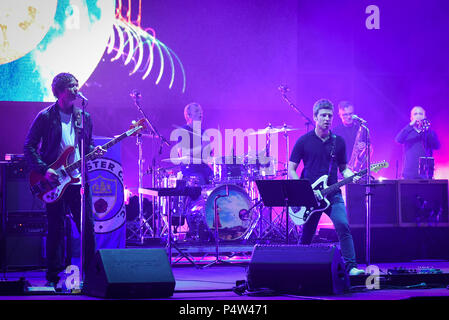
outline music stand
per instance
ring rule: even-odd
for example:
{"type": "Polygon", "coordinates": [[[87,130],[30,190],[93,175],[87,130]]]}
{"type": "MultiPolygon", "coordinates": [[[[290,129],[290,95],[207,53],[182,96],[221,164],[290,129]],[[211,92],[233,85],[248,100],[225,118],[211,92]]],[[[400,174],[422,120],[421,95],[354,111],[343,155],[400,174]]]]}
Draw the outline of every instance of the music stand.
{"type": "Polygon", "coordinates": [[[256,184],[265,207],[285,207],[286,213],[286,243],[289,244],[289,224],[288,207],[299,207],[304,206],[309,207],[317,207],[318,204],[311,186],[309,180],[303,179],[297,179],[293,180],[256,180],[256,184]]]}

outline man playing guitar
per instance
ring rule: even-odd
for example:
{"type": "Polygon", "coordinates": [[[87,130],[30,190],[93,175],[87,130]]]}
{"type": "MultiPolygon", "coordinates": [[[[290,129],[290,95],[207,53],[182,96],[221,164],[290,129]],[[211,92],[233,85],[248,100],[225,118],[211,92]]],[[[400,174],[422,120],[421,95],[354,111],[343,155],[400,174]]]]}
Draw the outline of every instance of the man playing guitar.
{"type": "MultiPolygon", "coordinates": [[[[24,153],[32,171],[39,173],[44,176],[48,183],[58,183],[58,176],[55,170],[50,167],[68,147],[74,147],[74,152],[72,152],[67,160],[71,162],[80,159],[81,142],[81,110],[73,105],[78,96],[78,80],[70,73],[60,73],[53,78],[52,87],[53,94],[57,98],[57,102],[41,111],[34,120],[27,135],[24,147],[24,153]]],[[[68,186],[59,200],[46,204],[48,227],[48,233],[46,244],[47,263],[48,267],[46,275],[47,285],[55,287],[60,279],[58,274],[65,269],[64,261],[64,221],[66,214],[71,214],[80,231],[81,205],[80,182],[68,186]]],[[[86,211],[83,227],[83,271],[95,255],[95,238],[90,191],[88,186],[85,187],[86,211]]],[[[94,147],[92,137],[92,124],[90,115],[85,112],[84,129],[85,153],[94,152],[100,156],[106,151],[99,147],[94,147]]],[[[75,178],[80,176],[78,169],[71,177],[75,178]]]]}
{"type": "MultiPolygon", "coordinates": [[[[334,107],[332,103],[324,98],[316,102],[313,107],[314,120],[316,124],[315,129],[300,137],[295,144],[290,157],[288,167],[288,174],[290,179],[299,179],[296,169],[301,161],[303,160],[304,168],[301,174],[301,179],[307,179],[312,183],[322,176],[329,175],[328,185],[337,183],[337,168],[345,178],[352,176],[353,172],[347,167],[346,150],[345,143],[342,137],[333,134],[330,130],[332,124],[334,107]]],[[[354,245],[348,222],[345,205],[340,191],[327,196],[331,205],[324,212],[328,214],[333,223],[340,242],[341,251],[345,264],[346,271],[351,275],[357,275],[362,274],[365,272],[357,267],[354,245]]],[[[303,232],[300,240],[301,244],[310,244],[321,216],[321,212],[315,212],[304,225],[303,232]]]]}

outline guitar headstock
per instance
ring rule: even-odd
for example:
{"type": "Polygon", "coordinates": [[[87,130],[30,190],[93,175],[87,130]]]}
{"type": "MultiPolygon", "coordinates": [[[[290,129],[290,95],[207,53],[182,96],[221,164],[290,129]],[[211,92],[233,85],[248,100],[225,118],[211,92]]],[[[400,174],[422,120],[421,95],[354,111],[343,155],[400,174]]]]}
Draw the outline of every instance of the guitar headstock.
{"type": "Polygon", "coordinates": [[[132,123],[129,130],[127,132],[128,136],[132,135],[134,136],[138,134],[139,132],[145,128],[145,124],[146,120],[145,119],[141,119],[137,121],[132,121],[132,123]]]}
{"type": "Polygon", "coordinates": [[[382,161],[380,162],[371,164],[370,169],[375,172],[377,173],[380,169],[387,168],[389,167],[389,163],[386,161],[382,161]]]}

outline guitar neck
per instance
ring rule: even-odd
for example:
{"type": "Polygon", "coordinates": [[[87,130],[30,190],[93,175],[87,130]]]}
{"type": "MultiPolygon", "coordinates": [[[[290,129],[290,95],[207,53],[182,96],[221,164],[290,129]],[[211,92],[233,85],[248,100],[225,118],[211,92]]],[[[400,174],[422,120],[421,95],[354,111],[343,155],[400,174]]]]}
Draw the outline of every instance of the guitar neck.
{"type": "Polygon", "coordinates": [[[325,196],[331,193],[338,191],[339,188],[351,182],[355,176],[363,176],[368,171],[365,169],[348,177],[336,183],[321,191],[321,193],[324,197],[325,196]]]}
{"type": "MultiPolygon", "coordinates": [[[[124,132],[124,133],[117,137],[111,140],[102,146],[103,150],[107,150],[113,146],[127,137],[128,137],[128,132],[124,132]]],[[[66,171],[71,172],[81,167],[81,160],[79,160],[66,167],[66,171]]],[[[97,156],[94,151],[85,156],[85,160],[88,161],[95,159],[97,156]]]]}

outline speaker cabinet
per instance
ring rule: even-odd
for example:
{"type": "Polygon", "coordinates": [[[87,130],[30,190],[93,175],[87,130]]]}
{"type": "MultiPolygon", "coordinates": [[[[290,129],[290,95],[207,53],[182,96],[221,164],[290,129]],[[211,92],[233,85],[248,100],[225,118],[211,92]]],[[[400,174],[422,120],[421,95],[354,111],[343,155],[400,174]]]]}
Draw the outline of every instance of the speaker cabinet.
{"type": "MultiPolygon", "coordinates": [[[[383,182],[375,181],[371,189],[372,200],[371,215],[371,227],[385,227],[402,226],[407,227],[431,225],[434,226],[449,226],[448,215],[448,180],[384,180],[383,182]]],[[[365,186],[356,184],[348,184],[346,187],[346,199],[348,218],[351,227],[364,227],[366,224],[366,217],[365,186]]]]}
{"type": "MultiPolygon", "coordinates": [[[[397,189],[397,182],[392,180],[391,180],[380,183],[375,182],[371,189],[372,200],[371,203],[371,226],[390,226],[399,224],[399,219],[398,215],[399,209],[399,199],[397,189]]],[[[348,219],[351,226],[355,226],[360,227],[366,225],[366,191],[365,186],[357,184],[348,184],[346,187],[346,199],[348,219]]]]}
{"type": "Polygon", "coordinates": [[[448,180],[399,180],[400,208],[400,226],[417,226],[421,225],[444,226],[448,226],[448,180]]]}
{"type": "Polygon", "coordinates": [[[97,251],[94,260],[89,267],[86,273],[84,286],[85,294],[97,297],[108,298],[160,298],[172,296],[175,288],[175,281],[167,255],[164,249],[101,249],[97,251]]]}
{"type": "Polygon", "coordinates": [[[335,246],[321,246],[313,245],[309,246],[299,245],[256,245],[253,250],[251,260],[248,268],[247,279],[248,287],[252,290],[266,288],[282,293],[305,294],[338,294],[346,291],[349,287],[349,281],[339,249],[335,246]]]}
{"type": "Polygon", "coordinates": [[[19,161],[17,162],[5,162],[1,164],[2,177],[3,211],[7,213],[26,212],[45,212],[45,204],[31,193],[28,178],[29,171],[25,161],[19,161]]]}
{"type": "Polygon", "coordinates": [[[6,236],[5,243],[5,247],[4,262],[2,262],[2,267],[15,268],[27,268],[46,267],[45,236],[41,234],[29,234],[25,235],[21,234],[12,234],[6,236]]]}

